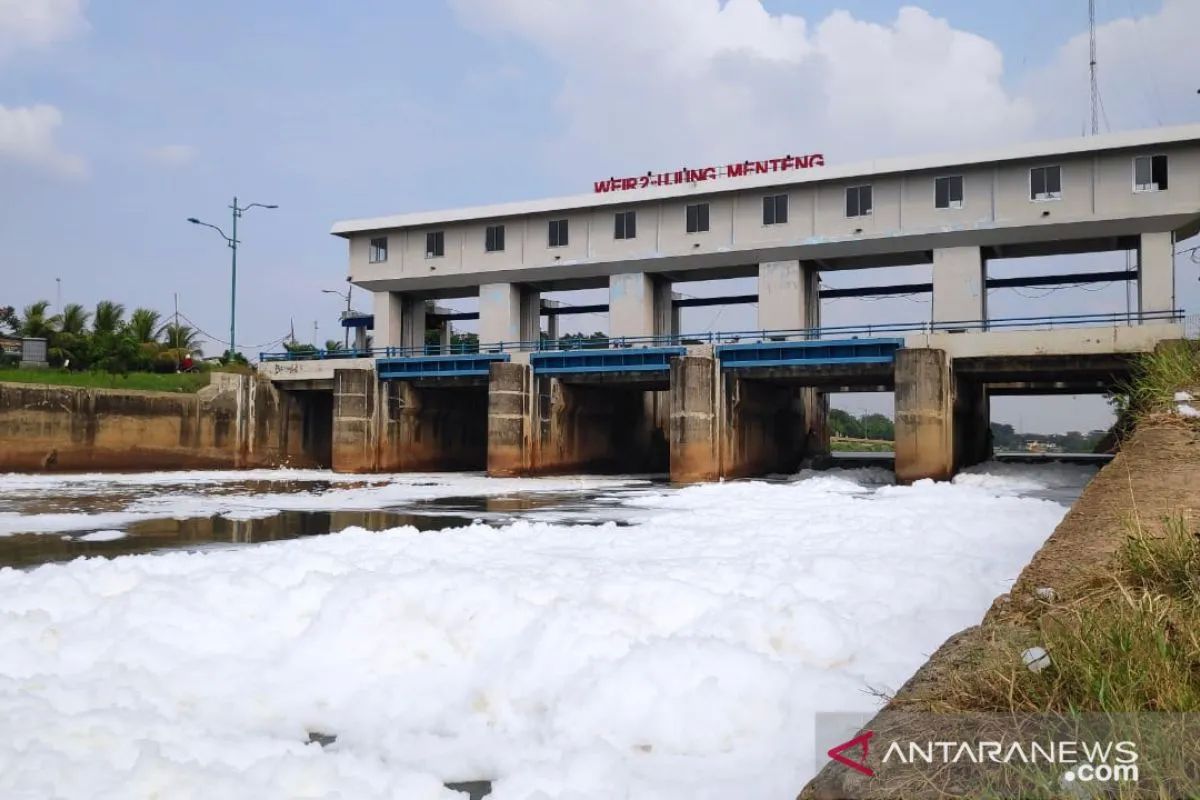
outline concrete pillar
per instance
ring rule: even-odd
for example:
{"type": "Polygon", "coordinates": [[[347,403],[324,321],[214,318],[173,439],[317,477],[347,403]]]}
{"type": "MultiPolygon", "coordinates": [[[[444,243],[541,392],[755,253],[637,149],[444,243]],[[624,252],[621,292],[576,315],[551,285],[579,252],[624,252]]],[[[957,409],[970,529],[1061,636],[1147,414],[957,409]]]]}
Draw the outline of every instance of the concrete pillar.
{"type": "Polygon", "coordinates": [[[407,295],[401,295],[402,314],[401,325],[401,346],[408,350],[416,352],[424,352],[426,323],[426,302],[407,295]]]}
{"type": "Polygon", "coordinates": [[[374,313],[373,330],[373,345],[378,348],[402,346],[402,332],[401,328],[402,312],[402,303],[400,293],[384,291],[373,293],[373,309],[374,313]]]}
{"type": "Polygon", "coordinates": [[[367,335],[365,327],[359,327],[355,329],[354,340],[354,346],[357,351],[365,351],[367,346],[367,335]]]}
{"type": "Polygon", "coordinates": [[[671,359],[670,400],[670,477],[673,482],[691,482],[717,480],[720,476],[720,439],[717,394],[719,375],[716,361],[712,356],[688,355],[671,359]]]}
{"type": "Polygon", "coordinates": [[[425,301],[397,292],[375,292],[374,297],[374,347],[420,348],[424,343],[425,321],[425,301]]]}
{"type": "Polygon", "coordinates": [[[479,335],[481,344],[528,342],[538,342],[540,327],[540,297],[539,293],[522,284],[497,283],[480,285],[480,328],[479,335]]]}
{"type": "Polygon", "coordinates": [[[820,328],[819,270],[814,265],[793,260],[761,263],[759,267],[758,299],[759,317],[759,329],[764,330],[796,330],[820,328]]]}
{"type": "Polygon", "coordinates": [[[658,336],[672,334],[672,295],[670,282],[644,273],[625,273],[610,276],[609,323],[609,334],[613,337],[658,336]]]}
{"type": "Polygon", "coordinates": [[[334,369],[332,444],[332,469],[337,472],[356,473],[372,472],[376,467],[377,424],[375,399],[377,379],[374,371],[369,369],[334,369]]]}
{"type": "MultiPolygon", "coordinates": [[[[546,327],[547,339],[552,343],[556,343],[560,337],[559,328],[559,315],[555,314],[548,314],[546,318],[546,327]]],[[[557,308],[561,306],[561,301],[545,301],[544,306],[551,308],[557,308]]]]}
{"type": "Polygon", "coordinates": [[[487,471],[490,476],[511,476],[527,474],[532,469],[532,429],[534,411],[532,393],[532,370],[528,364],[513,362],[491,364],[489,375],[487,434],[487,471]]]}
{"type": "Polygon", "coordinates": [[[936,248],[933,253],[933,303],[932,318],[934,323],[987,320],[986,296],[986,267],[979,247],[936,248]]]}
{"type": "Polygon", "coordinates": [[[439,334],[439,352],[443,354],[448,354],[451,352],[452,338],[452,325],[450,321],[444,319],[439,322],[438,330],[439,334]]]}
{"type": "Polygon", "coordinates": [[[907,483],[926,478],[945,481],[954,474],[954,403],[949,361],[943,350],[924,348],[902,348],[895,353],[895,472],[898,483],[907,483]]]}
{"type": "Polygon", "coordinates": [[[1170,311],[1175,308],[1174,233],[1141,233],[1138,253],[1139,279],[1138,283],[1139,311],[1143,313],[1170,311]]]}

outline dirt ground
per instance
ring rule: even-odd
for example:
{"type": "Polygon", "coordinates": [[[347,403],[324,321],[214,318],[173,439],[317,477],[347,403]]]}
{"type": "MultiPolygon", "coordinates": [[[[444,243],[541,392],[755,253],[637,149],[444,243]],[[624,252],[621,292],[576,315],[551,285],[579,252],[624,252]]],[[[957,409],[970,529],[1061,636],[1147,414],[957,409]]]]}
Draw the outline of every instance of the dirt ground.
{"type": "MultiPolygon", "coordinates": [[[[1034,625],[1047,604],[1038,596],[1038,589],[1053,589],[1056,599],[1070,600],[1110,575],[1113,556],[1126,538],[1125,522],[1132,516],[1146,523],[1156,523],[1169,514],[1182,512],[1193,520],[1200,516],[1200,426],[1188,425],[1178,418],[1166,417],[1141,425],[1123,445],[1119,454],[1094,477],[1062,522],[1020,575],[1009,594],[998,597],[980,624],[950,637],[913,676],[864,730],[873,730],[880,741],[906,737],[904,730],[889,727],[888,712],[936,711],[941,712],[974,711],[969,702],[946,691],[950,676],[976,662],[987,643],[1017,627],[1034,625]]],[[[799,797],[805,800],[838,800],[842,798],[899,797],[888,788],[887,776],[881,771],[871,778],[831,762],[805,788],[799,797]]]]}

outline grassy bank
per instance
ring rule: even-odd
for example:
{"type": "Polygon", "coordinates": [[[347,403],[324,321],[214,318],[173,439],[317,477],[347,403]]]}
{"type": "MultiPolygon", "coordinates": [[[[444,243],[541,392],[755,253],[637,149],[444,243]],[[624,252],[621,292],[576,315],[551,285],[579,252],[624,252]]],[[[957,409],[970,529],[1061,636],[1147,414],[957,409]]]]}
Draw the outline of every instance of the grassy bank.
{"type": "Polygon", "coordinates": [[[193,393],[209,383],[209,375],[204,373],[130,373],[125,375],[96,372],[71,371],[54,369],[0,369],[0,382],[9,382],[94,388],[193,393]]]}
{"type": "Polygon", "coordinates": [[[894,452],[894,442],[886,440],[864,439],[833,436],[830,440],[830,450],[836,452],[894,452]]]}
{"type": "MultiPolygon", "coordinates": [[[[1133,712],[1195,712],[1200,706],[1200,420],[1180,412],[1181,406],[1200,407],[1200,343],[1166,345],[1140,359],[1117,401],[1123,426],[1119,455],[1095,476],[1055,531],[1022,572],[1009,593],[997,599],[980,624],[950,638],[867,726],[882,739],[929,738],[943,715],[991,714],[1006,720],[1038,713],[1052,717],[1089,713],[1111,720],[1133,712]],[[1195,400],[1176,399],[1178,392],[1188,392],[1195,400]]],[[[1138,729],[1148,717],[1125,718],[1147,750],[1141,784],[1109,787],[1104,796],[1175,797],[1179,787],[1200,785],[1194,737],[1154,726],[1138,729]],[[1175,758],[1182,741],[1191,756],[1175,758]]],[[[911,797],[910,775],[898,769],[879,769],[866,794],[847,795],[848,787],[858,789],[853,772],[835,765],[822,770],[801,797],[911,797]]],[[[949,775],[925,775],[935,792],[957,797],[949,775]]],[[[1059,785],[1035,796],[1071,795],[1059,785]]]]}

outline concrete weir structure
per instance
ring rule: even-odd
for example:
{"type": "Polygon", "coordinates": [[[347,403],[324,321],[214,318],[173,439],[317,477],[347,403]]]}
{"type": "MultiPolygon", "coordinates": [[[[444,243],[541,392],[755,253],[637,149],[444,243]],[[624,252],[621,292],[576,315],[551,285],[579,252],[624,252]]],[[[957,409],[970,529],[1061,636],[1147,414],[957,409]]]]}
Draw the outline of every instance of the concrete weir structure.
{"type": "MultiPolygon", "coordinates": [[[[785,471],[828,449],[827,398],[834,391],[895,391],[896,467],[900,480],[949,477],[958,467],[988,457],[988,397],[1000,393],[1099,392],[1125,375],[1131,355],[1183,334],[1175,298],[1174,243],[1200,230],[1200,125],[1014,146],[989,152],[782,171],[794,158],[748,163],[718,179],[554,199],[338,222],[332,230],[349,244],[349,280],[373,294],[374,348],[353,364],[319,360],[333,395],[335,469],[484,468],[497,475],[603,470],[668,471],[680,481],[785,471]],[[846,295],[821,287],[822,272],[930,264],[932,283],[883,288],[932,293],[931,319],[918,324],[822,328],[821,297],[846,295]],[[1063,284],[1099,279],[1136,281],[1136,307],[1124,314],[998,319],[987,314],[989,287],[1063,284]],[[758,303],[756,332],[680,332],[677,282],[755,277],[758,293],[725,300],[758,303]],[[988,263],[994,259],[1115,251],[1136,253],[1136,267],[1122,273],[989,278],[988,263]],[[543,292],[606,288],[609,323],[609,340],[570,344],[557,339],[557,318],[572,310],[541,299],[543,292]],[[436,300],[477,296],[480,345],[472,354],[426,343],[427,328],[445,324],[436,300]]],[[[268,356],[263,368],[281,384],[298,378],[294,361],[268,356]]]]}

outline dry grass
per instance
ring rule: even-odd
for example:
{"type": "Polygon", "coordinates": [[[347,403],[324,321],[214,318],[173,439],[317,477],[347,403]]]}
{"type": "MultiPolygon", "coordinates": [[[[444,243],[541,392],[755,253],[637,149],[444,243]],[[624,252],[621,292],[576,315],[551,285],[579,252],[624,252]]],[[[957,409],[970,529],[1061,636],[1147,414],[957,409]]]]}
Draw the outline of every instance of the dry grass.
{"type": "Polygon", "coordinates": [[[1189,711],[1200,708],[1200,532],[1182,515],[1173,515],[1151,530],[1132,518],[1127,524],[1127,536],[1112,572],[1091,590],[1068,602],[1047,602],[1041,612],[989,629],[990,637],[968,668],[951,673],[945,696],[936,704],[942,710],[1122,713],[1140,711],[1189,711]],[[1033,645],[1043,647],[1050,655],[1051,665],[1038,673],[1023,665],[1020,654],[1033,645]]]}
{"type": "Polygon", "coordinates": [[[1151,352],[1140,355],[1134,363],[1131,378],[1118,387],[1112,398],[1119,417],[1136,420],[1169,412],[1173,406],[1173,395],[1182,389],[1200,395],[1200,340],[1181,340],[1164,343],[1151,352]]]}

